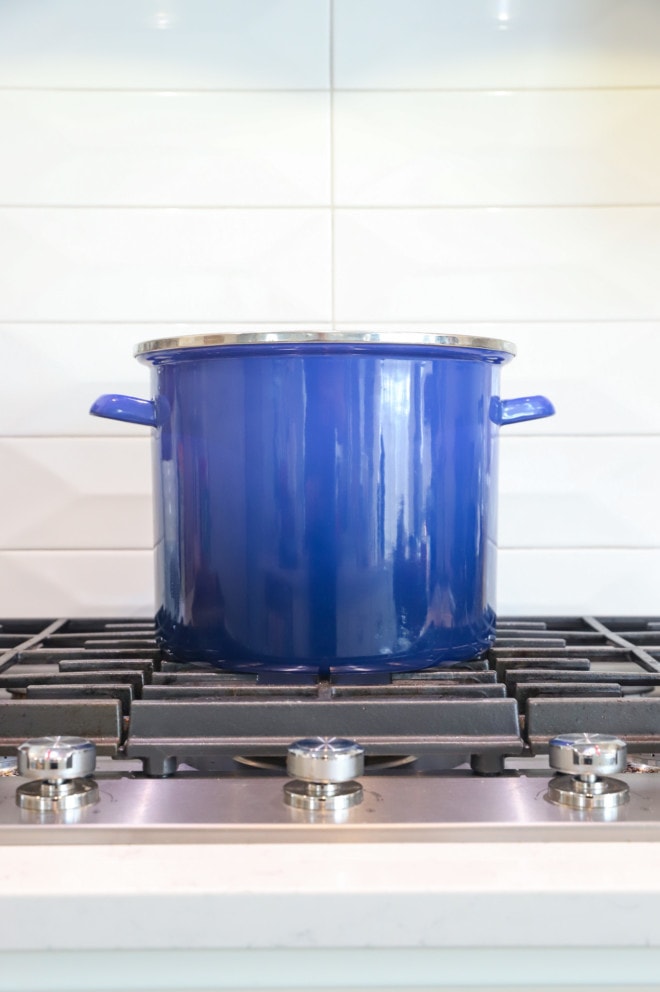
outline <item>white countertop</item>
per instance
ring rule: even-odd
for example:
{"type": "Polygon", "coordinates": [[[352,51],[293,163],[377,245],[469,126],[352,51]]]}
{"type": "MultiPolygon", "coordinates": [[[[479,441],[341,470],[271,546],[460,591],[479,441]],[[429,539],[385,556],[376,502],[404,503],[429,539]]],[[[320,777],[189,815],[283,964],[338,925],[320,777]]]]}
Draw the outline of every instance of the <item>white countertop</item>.
{"type": "MultiPolygon", "coordinates": [[[[130,988],[345,988],[345,962],[351,960],[352,987],[377,987],[375,976],[389,959],[384,975],[391,987],[396,975],[411,988],[433,973],[437,988],[459,978],[463,988],[472,972],[476,982],[500,974],[523,977],[525,955],[545,955],[544,976],[560,978],[567,954],[572,961],[571,980],[581,987],[587,979],[614,982],[660,971],[660,848],[651,842],[560,843],[465,843],[270,844],[5,846],[0,868],[0,989],[57,988],[52,975],[68,960],[145,961],[153,957],[145,972],[157,985],[131,984],[130,988]],[[213,984],[171,984],[192,953],[199,964],[213,962],[213,984]],[[227,961],[242,962],[241,983],[228,984],[227,961]],[[274,984],[285,951],[289,985],[274,984]],[[377,954],[379,969],[367,968],[362,958],[377,954]],[[244,967],[262,976],[250,985],[244,967]],[[30,985],[22,966],[29,960],[30,985]],[[292,982],[297,967],[302,985],[292,982]],[[359,985],[357,974],[371,975],[359,985]],[[162,973],[157,980],[154,959],[162,973]]],[[[122,988],[95,966],[93,982],[86,968],[79,986],[68,977],[68,989],[122,988]]]]}
{"type": "Polygon", "coordinates": [[[660,947],[660,849],[654,843],[441,844],[306,844],[98,846],[8,846],[0,865],[0,949],[180,948],[570,946],[660,947]],[[113,924],[109,929],[101,918],[112,912],[113,924]]]}

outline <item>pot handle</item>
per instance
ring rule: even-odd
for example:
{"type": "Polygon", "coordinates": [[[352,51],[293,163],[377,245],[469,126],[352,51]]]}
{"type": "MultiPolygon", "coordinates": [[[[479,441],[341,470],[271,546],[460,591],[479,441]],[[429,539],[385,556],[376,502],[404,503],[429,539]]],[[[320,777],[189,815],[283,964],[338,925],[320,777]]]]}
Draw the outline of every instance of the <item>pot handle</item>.
{"type": "Polygon", "coordinates": [[[97,399],[90,409],[90,415],[151,427],[157,427],[156,404],[151,400],[117,394],[104,394],[97,399]]]}
{"type": "Polygon", "coordinates": [[[555,409],[550,400],[540,395],[531,396],[505,400],[496,399],[494,403],[493,420],[501,426],[544,418],[554,415],[555,409]]]}

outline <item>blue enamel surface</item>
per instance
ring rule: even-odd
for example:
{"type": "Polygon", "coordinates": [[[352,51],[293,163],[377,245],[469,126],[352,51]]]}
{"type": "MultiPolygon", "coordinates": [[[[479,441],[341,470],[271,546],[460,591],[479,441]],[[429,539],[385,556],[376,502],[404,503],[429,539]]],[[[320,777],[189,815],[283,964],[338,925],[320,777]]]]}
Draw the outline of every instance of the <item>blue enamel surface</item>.
{"type": "Polygon", "coordinates": [[[555,411],[553,404],[544,396],[530,396],[507,400],[496,400],[494,418],[502,426],[545,418],[553,415],[555,411]]]}
{"type": "Polygon", "coordinates": [[[529,402],[499,400],[499,369],[508,356],[498,352],[418,346],[310,343],[251,345],[158,352],[150,356],[157,410],[154,468],[157,539],[157,629],[166,652],[180,660],[204,660],[233,670],[328,671],[360,672],[413,669],[469,658],[485,650],[494,638],[496,533],[497,438],[500,422],[521,419],[531,412],[529,402]]]}
{"type": "Polygon", "coordinates": [[[196,352],[170,354],[156,368],[158,394],[165,397],[172,412],[157,436],[158,575],[158,627],[167,647],[175,656],[253,668],[255,658],[268,667],[293,671],[303,668],[414,668],[456,658],[466,658],[487,647],[494,633],[494,492],[494,426],[487,413],[497,365],[482,360],[412,357],[393,347],[377,353],[281,348],[218,349],[216,357],[196,352]]]}
{"type": "Polygon", "coordinates": [[[157,423],[156,406],[153,401],[117,394],[104,394],[95,401],[91,408],[90,413],[95,416],[151,427],[155,427],[157,423]]]}

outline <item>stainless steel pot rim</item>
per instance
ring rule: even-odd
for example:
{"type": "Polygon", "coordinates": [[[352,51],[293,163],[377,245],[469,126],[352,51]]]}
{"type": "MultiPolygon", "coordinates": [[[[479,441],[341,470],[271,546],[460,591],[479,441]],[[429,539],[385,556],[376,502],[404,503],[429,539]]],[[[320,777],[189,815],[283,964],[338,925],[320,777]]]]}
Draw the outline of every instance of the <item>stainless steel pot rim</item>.
{"type": "Polygon", "coordinates": [[[512,356],[517,353],[514,343],[499,339],[455,334],[437,334],[417,332],[285,331],[197,334],[150,340],[137,345],[134,352],[136,358],[174,350],[258,345],[347,344],[399,345],[417,347],[421,346],[492,351],[512,356]]]}

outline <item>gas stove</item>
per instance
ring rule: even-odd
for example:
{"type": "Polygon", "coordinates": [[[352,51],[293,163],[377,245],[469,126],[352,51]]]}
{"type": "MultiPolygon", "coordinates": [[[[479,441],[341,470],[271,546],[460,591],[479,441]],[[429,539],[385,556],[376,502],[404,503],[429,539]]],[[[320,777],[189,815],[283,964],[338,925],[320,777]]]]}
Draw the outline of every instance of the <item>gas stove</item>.
{"type": "Polygon", "coordinates": [[[0,627],[0,843],[35,844],[327,841],[582,839],[660,840],[660,762],[660,618],[535,617],[499,619],[497,642],[487,656],[453,666],[377,676],[335,675],[325,680],[304,676],[230,674],[202,664],[176,664],[160,656],[152,623],[145,620],[7,620],[0,627]],[[47,769],[55,751],[61,764],[56,772],[47,769]]]}

